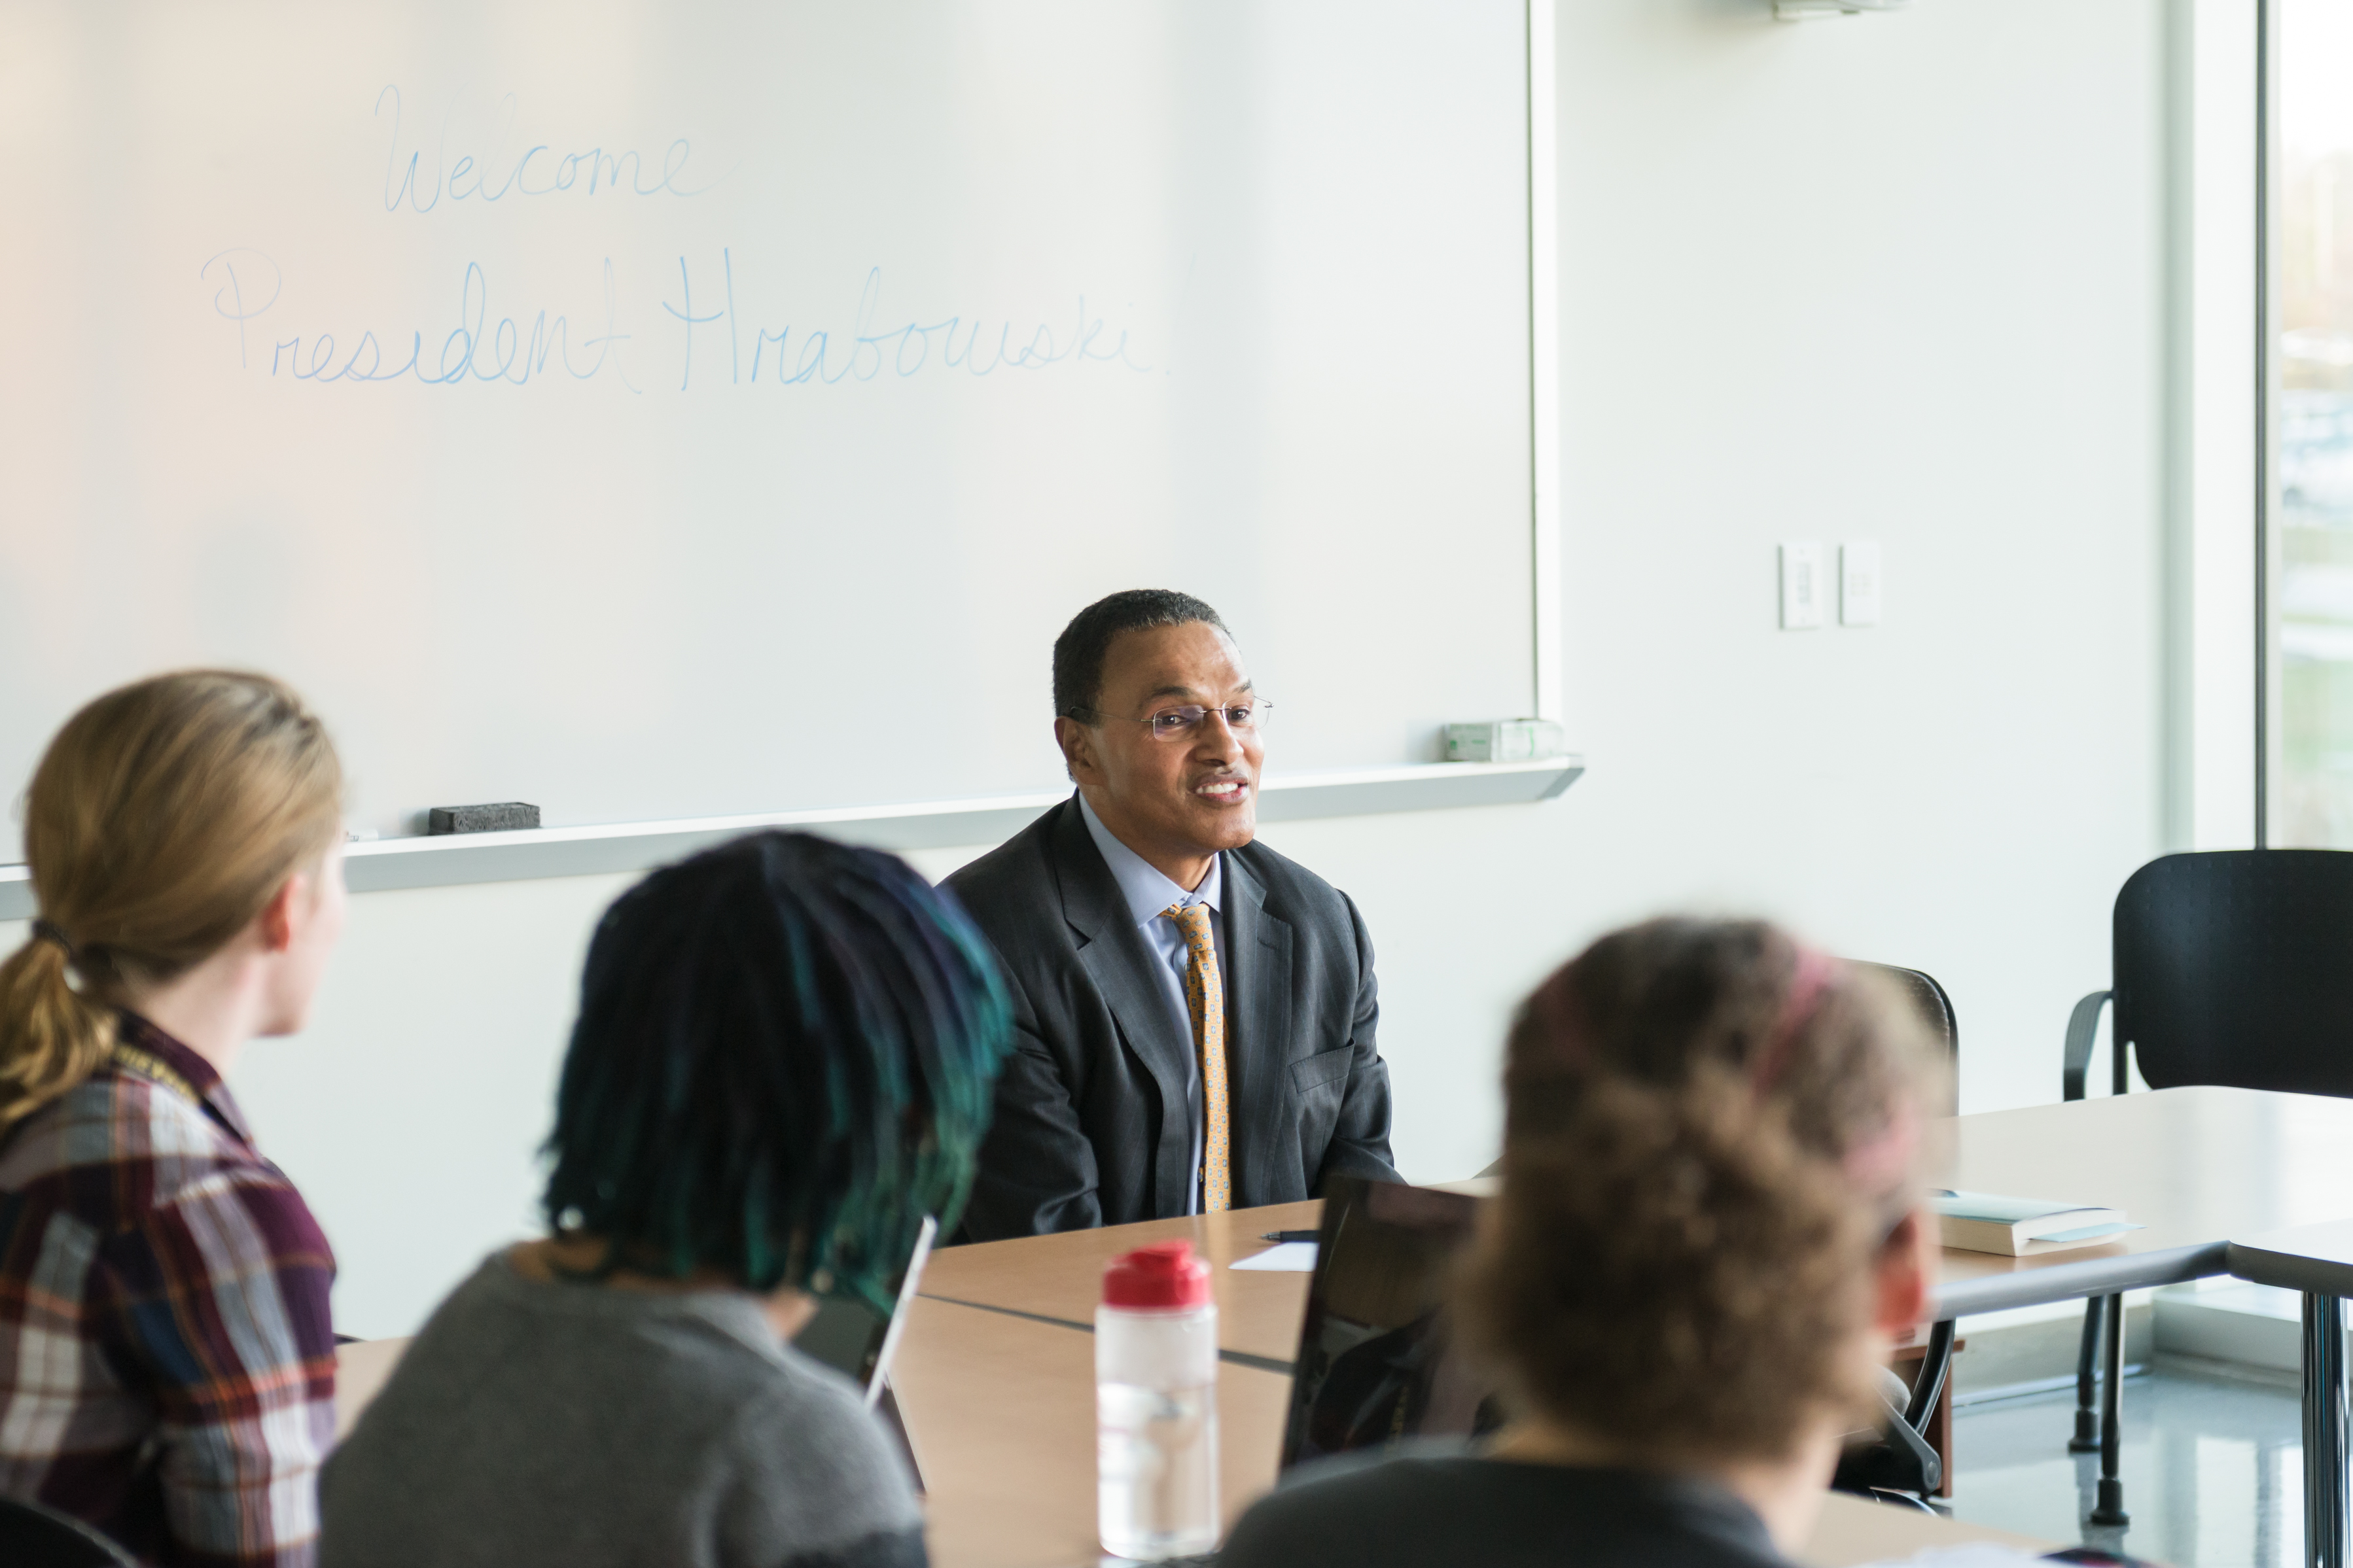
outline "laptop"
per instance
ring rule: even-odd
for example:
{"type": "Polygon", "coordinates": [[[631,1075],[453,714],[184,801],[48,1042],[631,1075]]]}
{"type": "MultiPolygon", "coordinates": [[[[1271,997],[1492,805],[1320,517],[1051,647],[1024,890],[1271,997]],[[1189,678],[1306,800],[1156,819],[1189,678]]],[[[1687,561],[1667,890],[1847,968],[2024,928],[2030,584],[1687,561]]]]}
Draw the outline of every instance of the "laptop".
{"type": "Polygon", "coordinates": [[[870,1409],[879,1403],[887,1382],[888,1366],[903,1330],[908,1306],[917,1294],[920,1279],[936,1235],[936,1220],[924,1217],[910,1258],[896,1281],[894,1311],[887,1319],[861,1300],[849,1296],[822,1297],[817,1312],[793,1341],[796,1349],[849,1377],[864,1393],[870,1409]]]}
{"type": "Polygon", "coordinates": [[[893,1312],[884,1318],[861,1300],[846,1296],[821,1297],[817,1312],[793,1340],[794,1348],[850,1378],[863,1392],[867,1406],[877,1413],[902,1447],[919,1492],[923,1490],[921,1469],[889,1382],[889,1372],[938,1229],[934,1217],[924,1217],[910,1256],[895,1284],[893,1312]]]}
{"type": "Polygon", "coordinates": [[[1317,1252],[1295,1364],[1281,1461],[1283,1468],[1330,1455],[1366,1449],[1389,1450],[1413,1436],[1481,1436],[1501,1426],[1503,1417],[1490,1381],[1474,1372],[1454,1344],[1449,1296],[1457,1266],[1471,1239],[1479,1200],[1465,1194],[1341,1176],[1327,1184],[1317,1252]]]}

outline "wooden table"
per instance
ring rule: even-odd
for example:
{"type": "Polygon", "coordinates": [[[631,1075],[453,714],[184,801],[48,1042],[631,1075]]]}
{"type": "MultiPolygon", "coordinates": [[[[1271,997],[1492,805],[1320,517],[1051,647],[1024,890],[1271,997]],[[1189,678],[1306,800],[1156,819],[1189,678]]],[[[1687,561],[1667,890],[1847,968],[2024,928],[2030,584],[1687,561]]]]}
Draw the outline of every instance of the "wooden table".
{"type": "MultiPolygon", "coordinates": [[[[933,1300],[919,1300],[900,1348],[894,1386],[927,1486],[928,1543],[935,1568],[1093,1568],[1101,1557],[1095,1538],[1092,1336],[1060,1324],[933,1300]]],[[[2047,1542],[1833,1494],[1799,1560],[1820,1568],[1834,1568],[1908,1555],[1924,1548],[1989,1540],[2039,1552],[2047,1542]]],[[[1289,1378],[1229,1361],[1219,1372],[1220,1500],[1228,1524],[1275,1480],[1289,1378]]],[[[345,1345],[339,1352],[338,1426],[343,1432],[380,1386],[408,1342],[385,1341],[345,1345]]]]}
{"type": "Polygon", "coordinates": [[[338,1347],[335,1399],[335,1436],[339,1442],[348,1435],[363,1411],[380,1390],[411,1342],[407,1337],[343,1343],[338,1347]]]}
{"type": "MultiPolygon", "coordinates": [[[[1032,1568],[1097,1562],[1093,1338],[1067,1327],[926,1299],[916,1303],[894,1367],[893,1386],[925,1479],[930,1546],[934,1568],[1032,1568]]],[[[1289,1376],[1229,1362],[1220,1363],[1219,1392],[1220,1499],[1227,1524],[1273,1482],[1290,1384],[1289,1376]]]]}
{"type": "MultiPolygon", "coordinates": [[[[2106,1245],[2022,1258],[1947,1249],[1943,1255],[1933,1315],[1945,1318],[2168,1284],[2226,1272],[2228,1244],[2236,1237],[2353,1215],[2353,1100],[2221,1088],[2184,1088],[1947,1119],[1936,1123],[1948,1144],[1949,1186],[2117,1206],[2142,1226],[2106,1245]]],[[[1314,1228],[1321,1205],[1311,1203],[945,1249],[934,1258],[924,1280],[924,1294],[1084,1329],[1091,1326],[1102,1268],[1116,1253],[1148,1241],[1187,1237],[1210,1259],[1225,1359],[1272,1371],[1286,1370],[1296,1352],[1308,1276],[1230,1269],[1229,1263],[1263,1247],[1262,1231],[1314,1228]]],[[[2121,1313],[2109,1323],[2100,1505],[2108,1522],[2125,1521],[2120,1474],[2121,1313]]],[[[1454,1191],[1485,1192],[1490,1182],[1453,1183],[1454,1191]]]]}
{"type": "Polygon", "coordinates": [[[1092,1331],[1104,1266],[1116,1255],[1150,1242],[1187,1238],[1208,1261],[1218,1306],[1220,1344],[1227,1359],[1287,1373],[1296,1354],[1309,1279],[1308,1274],[1231,1270],[1230,1263],[1270,1247],[1261,1234],[1280,1230],[1314,1230],[1321,1218],[1320,1200],[944,1248],[934,1253],[923,1276],[922,1293],[933,1299],[1016,1312],[1092,1331]]]}
{"type": "Polygon", "coordinates": [[[1976,1542],[1991,1542],[2037,1555],[2055,1550],[2050,1542],[1833,1491],[1826,1497],[1823,1509],[1809,1539],[1793,1556],[1814,1568],[1852,1568],[1857,1564],[1900,1560],[1931,1548],[1947,1548],[1976,1542]]]}
{"type": "MultiPolygon", "coordinates": [[[[2172,1283],[2226,1272],[2225,1247],[2234,1237],[2353,1215],[2353,1100],[2220,1088],[2183,1088],[1947,1119],[1936,1124],[1952,1144],[1947,1183],[1957,1188],[2084,1202],[2122,1208],[2143,1227],[2106,1245],[2019,1259],[1949,1249],[1943,1254],[1936,1315],[1952,1317],[2172,1283]]],[[[1295,1353],[1307,1276],[1230,1270],[1230,1262],[1263,1248],[1262,1231],[1314,1228],[1322,1205],[1313,1202],[942,1249],[928,1265],[923,1294],[1091,1327],[1103,1266],[1119,1252],[1149,1241],[1185,1237],[1210,1259],[1225,1351],[1287,1366],[1295,1353]]],[[[1451,1190],[1484,1192],[1490,1182],[1451,1183],[1451,1190]]]]}
{"type": "MultiPolygon", "coordinates": [[[[1262,1231],[1314,1228],[1321,1205],[1310,1203],[952,1248],[934,1255],[899,1354],[898,1394],[929,1486],[932,1552],[942,1568],[1072,1568],[1095,1562],[1092,1324],[1103,1265],[1117,1253],[1149,1241],[1186,1237],[1209,1259],[1220,1315],[1221,1495],[1229,1519],[1271,1484],[1308,1275],[1231,1270],[1230,1263],[1263,1248],[1262,1231]]],[[[2232,1240],[2353,1215],[2353,1100],[2221,1089],[2184,1089],[1963,1117],[1950,1122],[1952,1186],[2121,1206],[2144,1227],[2105,1246],[2023,1259],[1946,1251],[1936,1300],[1940,1317],[2108,1293],[2226,1272],[2232,1240]]],[[[1834,1496],[1805,1559],[1824,1568],[1905,1554],[1926,1545],[2009,1536],[1834,1496]]],[[[347,1425],[396,1358],[396,1345],[345,1346],[338,1425],[347,1425]]]]}

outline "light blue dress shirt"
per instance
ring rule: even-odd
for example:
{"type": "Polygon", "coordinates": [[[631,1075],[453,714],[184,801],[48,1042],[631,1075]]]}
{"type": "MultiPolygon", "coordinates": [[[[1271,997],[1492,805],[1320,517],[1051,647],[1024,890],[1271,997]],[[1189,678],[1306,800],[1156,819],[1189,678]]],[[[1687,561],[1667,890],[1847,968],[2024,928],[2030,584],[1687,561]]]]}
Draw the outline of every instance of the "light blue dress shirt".
{"type": "MultiPolygon", "coordinates": [[[[1227,973],[1221,909],[1222,854],[1211,858],[1209,869],[1198,889],[1186,890],[1114,837],[1102,822],[1082,793],[1079,800],[1085,826],[1117,883],[1131,915],[1161,963],[1156,966],[1166,1001],[1186,1041],[1195,1039],[1185,987],[1190,955],[1176,921],[1161,916],[1172,905],[1206,904],[1209,909],[1213,947],[1221,978],[1227,973]]],[[[1187,1214],[1199,1213],[1202,1152],[1205,1132],[1201,1082],[1198,1056],[1189,1052],[1187,1104],[1191,1137],[1193,1176],[1187,1214]]]]}

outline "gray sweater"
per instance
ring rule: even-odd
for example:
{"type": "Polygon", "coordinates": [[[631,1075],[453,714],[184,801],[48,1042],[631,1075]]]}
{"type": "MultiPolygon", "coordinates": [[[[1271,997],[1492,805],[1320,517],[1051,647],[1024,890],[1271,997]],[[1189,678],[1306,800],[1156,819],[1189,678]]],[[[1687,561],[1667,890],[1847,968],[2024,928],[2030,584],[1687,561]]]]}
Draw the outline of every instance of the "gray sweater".
{"type": "Polygon", "coordinates": [[[322,1568],[918,1568],[926,1562],[920,1513],[902,1462],[849,1382],[779,1342],[754,1299],[733,1291],[667,1293],[528,1280],[495,1254],[441,1305],[322,1474],[322,1568]]]}

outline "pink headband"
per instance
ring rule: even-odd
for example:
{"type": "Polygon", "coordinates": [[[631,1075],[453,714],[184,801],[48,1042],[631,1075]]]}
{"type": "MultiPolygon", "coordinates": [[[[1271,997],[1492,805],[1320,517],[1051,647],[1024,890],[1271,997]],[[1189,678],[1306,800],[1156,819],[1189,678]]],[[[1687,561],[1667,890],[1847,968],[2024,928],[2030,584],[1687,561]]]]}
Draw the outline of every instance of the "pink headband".
{"type": "Polygon", "coordinates": [[[1799,946],[1794,974],[1771,1034],[1752,1068],[1752,1084],[1759,1096],[1770,1090],[1786,1067],[1789,1049],[1797,1036],[1811,1019],[1835,972],[1836,962],[1815,948],[1799,946]]]}
{"type": "MultiPolygon", "coordinates": [[[[1770,1090],[1785,1068],[1792,1043],[1815,1014],[1838,969],[1838,962],[1813,948],[1799,947],[1795,971],[1771,1037],[1759,1056],[1752,1075],[1755,1090],[1760,1097],[1770,1090]]],[[[1841,1163],[1852,1184],[1869,1193],[1894,1186],[1908,1174],[1920,1137],[1919,1112],[1909,1098],[1899,1096],[1884,1126],[1872,1138],[1849,1151],[1841,1163]]]]}
{"type": "MultiPolygon", "coordinates": [[[[1765,1047],[1758,1053],[1750,1075],[1753,1090],[1759,1098],[1770,1092],[1786,1068],[1794,1041],[1811,1020],[1841,967],[1840,962],[1818,950],[1799,944],[1789,986],[1765,1047]]],[[[1871,1140],[1850,1150],[1842,1163],[1843,1171],[1858,1187],[1870,1191],[1894,1184],[1908,1173],[1921,1135],[1918,1110],[1907,1098],[1899,1098],[1886,1124],[1871,1140]]],[[[1564,1054],[1572,1059],[1590,1057],[1580,1005],[1565,976],[1557,976],[1531,998],[1531,1009],[1542,1016],[1552,1038],[1568,1048],[1564,1054]]]]}

